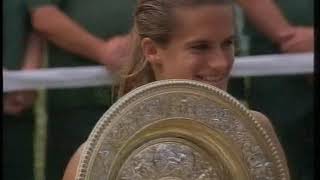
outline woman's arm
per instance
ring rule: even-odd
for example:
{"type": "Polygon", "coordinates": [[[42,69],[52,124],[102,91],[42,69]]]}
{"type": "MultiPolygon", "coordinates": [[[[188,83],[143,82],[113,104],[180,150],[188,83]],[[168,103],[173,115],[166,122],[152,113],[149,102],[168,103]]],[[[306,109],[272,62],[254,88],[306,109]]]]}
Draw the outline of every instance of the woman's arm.
{"type": "Polygon", "coordinates": [[[291,24],[283,14],[280,9],[275,2],[275,0],[237,0],[237,2],[243,10],[245,14],[248,18],[251,23],[261,32],[272,41],[277,44],[282,52],[289,53],[305,52],[309,52],[314,50],[314,36],[313,27],[302,27],[291,24]]]}
{"type": "Polygon", "coordinates": [[[79,166],[80,162],[80,156],[82,151],[84,147],[84,143],[85,144],[84,142],[77,150],[73,155],[70,160],[65,170],[64,177],[63,175],[63,180],[75,180],[78,166],[79,166]]]}
{"type": "Polygon", "coordinates": [[[35,30],[39,33],[48,41],[67,51],[87,58],[97,63],[105,65],[110,70],[115,71],[123,64],[127,62],[123,61],[118,60],[123,56],[128,56],[128,44],[130,41],[130,36],[124,35],[115,36],[110,39],[106,40],[100,38],[89,32],[83,27],[66,14],[55,5],[51,4],[37,6],[30,9],[32,20],[32,25],[35,30]]]}

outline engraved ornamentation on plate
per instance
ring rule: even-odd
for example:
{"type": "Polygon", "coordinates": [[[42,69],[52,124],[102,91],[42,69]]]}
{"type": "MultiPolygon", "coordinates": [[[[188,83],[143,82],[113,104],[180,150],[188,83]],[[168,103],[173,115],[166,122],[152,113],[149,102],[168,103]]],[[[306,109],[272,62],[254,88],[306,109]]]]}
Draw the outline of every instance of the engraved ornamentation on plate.
{"type": "MultiPolygon", "coordinates": [[[[107,119],[106,116],[112,114],[111,121],[100,125],[101,130],[96,130],[97,134],[96,142],[91,138],[94,148],[86,151],[90,156],[89,162],[83,164],[86,174],[78,177],[79,180],[86,179],[94,180],[107,179],[117,179],[122,180],[133,179],[182,180],[227,179],[237,179],[234,173],[242,168],[246,168],[245,172],[251,179],[264,180],[273,180],[280,179],[280,171],[276,168],[275,159],[270,151],[266,150],[266,145],[261,145],[262,140],[255,137],[259,133],[249,120],[244,119],[248,118],[243,112],[241,115],[242,110],[226,102],[227,97],[222,98],[207,92],[209,90],[197,91],[198,87],[194,87],[187,83],[191,88],[183,85],[170,88],[169,84],[167,88],[161,88],[150,89],[143,93],[137,94],[128,102],[121,104],[123,107],[115,110],[101,118],[102,120],[107,119]],[[242,167],[233,167],[237,170],[229,170],[229,165],[220,159],[218,160],[204,152],[210,147],[204,147],[207,145],[201,145],[193,139],[192,135],[182,135],[180,138],[187,143],[176,142],[175,140],[155,143],[149,143],[160,138],[178,138],[165,132],[171,129],[162,128],[161,123],[165,121],[170,123],[170,119],[181,119],[186,123],[200,124],[213,131],[220,136],[227,142],[227,146],[221,145],[221,147],[233,147],[229,149],[224,149],[227,157],[236,157],[239,161],[243,162],[242,167]],[[153,130],[149,130],[153,124],[158,124],[160,134],[151,136],[153,130]],[[190,147],[188,143],[194,144],[190,147]]],[[[178,130],[174,136],[181,136],[178,130]]],[[[220,147],[218,142],[216,149],[220,147]]],[[[235,165],[240,166],[239,163],[235,165]]]]}

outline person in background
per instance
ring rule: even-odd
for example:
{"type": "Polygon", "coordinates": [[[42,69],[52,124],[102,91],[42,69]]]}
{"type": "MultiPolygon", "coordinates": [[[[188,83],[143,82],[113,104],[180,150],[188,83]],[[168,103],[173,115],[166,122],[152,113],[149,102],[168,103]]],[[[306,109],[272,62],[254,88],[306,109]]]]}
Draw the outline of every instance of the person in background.
{"type": "MultiPolygon", "coordinates": [[[[118,84],[119,94],[120,97],[126,94],[132,90],[142,85],[159,80],[168,79],[186,79],[200,81],[209,84],[226,91],[227,89],[230,73],[234,60],[234,48],[235,34],[233,6],[232,0],[139,0],[135,12],[134,27],[132,31],[133,41],[133,51],[131,59],[131,64],[125,68],[118,84]]],[[[75,178],[81,152],[83,146],[81,146],[71,159],[65,172],[63,180],[71,180],[75,178]]],[[[258,112],[252,111],[252,114],[261,120],[261,124],[270,134],[272,138],[277,139],[270,121],[262,114],[258,112]]],[[[281,157],[285,157],[278,141],[275,145],[280,149],[281,157]]]]}
{"type": "MultiPolygon", "coordinates": [[[[33,140],[34,120],[33,105],[36,99],[37,95],[36,91],[29,90],[31,91],[13,91],[3,93],[3,115],[2,124],[3,132],[2,136],[3,140],[2,156],[3,178],[5,180],[33,180],[34,178],[33,170],[34,166],[33,147],[33,140]]],[[[44,40],[32,29],[30,21],[30,16],[27,11],[27,8],[22,0],[5,0],[3,3],[3,69],[8,70],[33,70],[41,67],[43,63],[44,40]]]]}
{"type": "MultiPolygon", "coordinates": [[[[246,88],[247,100],[250,108],[255,109],[264,113],[271,119],[277,133],[286,153],[292,180],[309,180],[313,179],[314,144],[313,141],[313,119],[314,115],[313,106],[313,96],[312,77],[305,75],[293,75],[291,76],[253,77],[249,78],[249,84],[246,88]]],[[[250,43],[249,55],[289,53],[314,52],[313,6],[313,0],[276,0],[236,0],[246,16],[245,32],[250,38],[250,43]]]]}
{"type": "MultiPolygon", "coordinates": [[[[48,41],[48,68],[61,67],[70,67],[99,65],[105,65],[108,70],[115,72],[125,62],[129,49],[128,45],[129,37],[127,34],[131,25],[131,14],[134,1],[128,0],[92,0],[88,1],[66,0],[28,0],[27,2],[32,21],[33,28],[44,38],[48,41]]],[[[62,179],[63,171],[70,157],[75,150],[86,138],[92,127],[111,104],[111,90],[110,86],[104,86],[102,87],[95,87],[74,89],[48,90],[47,96],[48,124],[46,171],[46,179],[51,180],[62,179]]]]}

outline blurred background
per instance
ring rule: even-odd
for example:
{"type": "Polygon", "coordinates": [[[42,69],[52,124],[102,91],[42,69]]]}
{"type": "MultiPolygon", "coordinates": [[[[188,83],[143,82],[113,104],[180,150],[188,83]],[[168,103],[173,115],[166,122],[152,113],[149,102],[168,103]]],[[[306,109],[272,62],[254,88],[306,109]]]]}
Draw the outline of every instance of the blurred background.
{"type": "MultiPolygon", "coordinates": [[[[3,148],[2,155],[3,179],[8,180],[51,180],[61,179],[67,163],[80,144],[84,142],[97,121],[101,116],[114,102],[112,91],[112,73],[125,63],[129,52],[129,33],[132,26],[132,17],[135,1],[129,0],[53,0],[3,0],[3,69],[4,79],[3,102],[3,148]]],[[[313,70],[314,32],[314,7],[313,0],[235,0],[237,40],[236,63],[242,64],[248,58],[255,62],[259,61],[270,64],[263,67],[259,66],[253,74],[245,73],[253,70],[248,65],[242,66],[243,70],[234,74],[229,86],[229,92],[249,108],[264,113],[272,122],[286,154],[292,180],[313,180],[314,166],[313,119],[314,115],[313,100],[313,79],[312,70],[303,70],[303,64],[313,70]],[[290,59],[296,59],[299,64],[291,63],[290,59]],[[294,70],[288,71],[292,66],[294,70]]]]}

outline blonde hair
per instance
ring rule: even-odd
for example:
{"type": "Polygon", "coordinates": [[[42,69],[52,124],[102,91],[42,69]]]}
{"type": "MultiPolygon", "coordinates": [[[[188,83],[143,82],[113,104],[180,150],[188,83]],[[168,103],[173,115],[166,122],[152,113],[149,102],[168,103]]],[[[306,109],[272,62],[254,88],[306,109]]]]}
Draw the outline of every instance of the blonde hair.
{"type": "Polygon", "coordinates": [[[117,86],[116,87],[118,91],[119,98],[133,89],[142,85],[146,84],[150,82],[156,81],[154,73],[150,63],[144,57],[141,45],[141,40],[147,37],[151,39],[158,44],[162,46],[166,46],[170,42],[171,35],[174,29],[175,22],[174,9],[181,7],[193,7],[211,4],[231,4],[233,0],[138,0],[136,8],[134,15],[134,24],[133,28],[131,32],[132,40],[132,50],[130,63],[120,71],[120,74],[117,86]]]}

